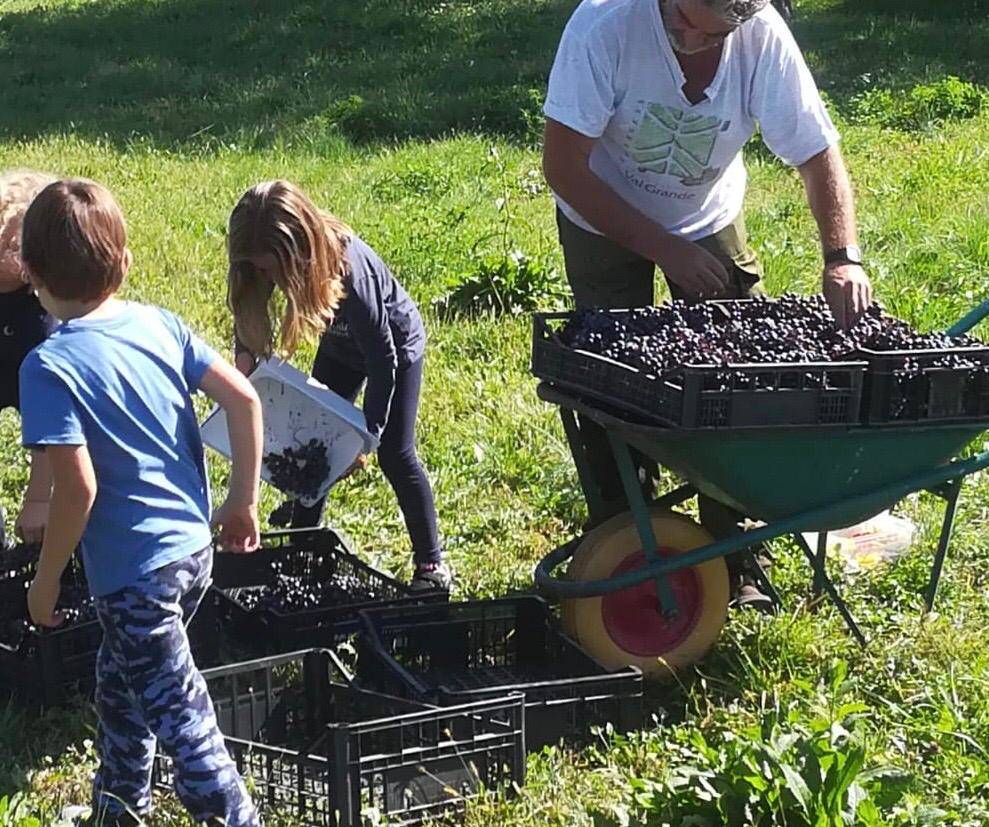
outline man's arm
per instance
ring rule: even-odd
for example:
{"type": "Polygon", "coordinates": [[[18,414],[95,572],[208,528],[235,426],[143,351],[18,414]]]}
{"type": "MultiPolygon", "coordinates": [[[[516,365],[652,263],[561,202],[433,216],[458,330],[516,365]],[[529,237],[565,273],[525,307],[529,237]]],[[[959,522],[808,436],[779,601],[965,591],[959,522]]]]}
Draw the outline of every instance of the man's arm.
{"type": "Polygon", "coordinates": [[[15,533],[26,543],[33,544],[42,542],[46,525],[48,520],[52,481],[50,465],[46,452],[38,450],[30,450],[30,474],[21,509],[15,524],[15,533]]]}
{"type": "Polygon", "coordinates": [[[46,531],[36,574],[28,594],[28,605],[32,620],[39,625],[55,627],[61,620],[54,614],[60,591],[61,575],[78,545],[88,520],[97,491],[96,479],[87,445],[49,445],[46,449],[52,472],[53,484],[50,507],[50,521],[46,531]]]}
{"type": "MultiPolygon", "coordinates": [[[[798,167],[804,183],[810,208],[818,226],[823,252],[858,244],[853,192],[840,151],[835,144],[798,167]]],[[[860,265],[839,262],[825,266],[823,276],[823,292],[840,327],[847,328],[855,324],[872,301],[872,288],[868,277],[860,265]]]]}
{"type": "Polygon", "coordinates": [[[624,247],[657,264],[671,281],[690,294],[706,297],[718,296],[728,282],[728,274],[724,266],[712,255],[698,245],[671,235],[620,197],[590,169],[589,159],[596,140],[573,130],[547,117],[544,135],[543,168],[546,179],[552,189],[602,234],[624,247]]]}

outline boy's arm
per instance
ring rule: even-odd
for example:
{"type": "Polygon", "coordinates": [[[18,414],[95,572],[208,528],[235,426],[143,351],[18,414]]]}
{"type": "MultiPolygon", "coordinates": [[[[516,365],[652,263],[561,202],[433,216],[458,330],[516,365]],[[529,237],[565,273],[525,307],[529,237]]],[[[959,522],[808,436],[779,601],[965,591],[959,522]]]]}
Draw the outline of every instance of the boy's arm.
{"type": "Polygon", "coordinates": [[[213,361],[200,380],[199,389],[224,409],[227,418],[232,458],[232,465],[227,500],[214,512],[213,523],[220,527],[220,544],[234,551],[246,552],[255,550],[259,543],[259,527],[257,510],[262,446],[262,421],[260,401],[251,383],[226,361],[218,358],[213,361]]]}
{"type": "Polygon", "coordinates": [[[39,450],[30,450],[30,474],[21,509],[15,524],[15,532],[25,543],[34,544],[42,542],[46,525],[48,521],[52,482],[50,463],[46,452],[39,450]]]}
{"type": "Polygon", "coordinates": [[[60,621],[55,612],[60,590],[60,577],[81,539],[97,492],[97,483],[87,445],[48,445],[45,450],[50,464],[53,484],[50,506],[50,521],[44,539],[35,577],[28,593],[28,607],[32,619],[37,625],[56,626],[60,621]]]}

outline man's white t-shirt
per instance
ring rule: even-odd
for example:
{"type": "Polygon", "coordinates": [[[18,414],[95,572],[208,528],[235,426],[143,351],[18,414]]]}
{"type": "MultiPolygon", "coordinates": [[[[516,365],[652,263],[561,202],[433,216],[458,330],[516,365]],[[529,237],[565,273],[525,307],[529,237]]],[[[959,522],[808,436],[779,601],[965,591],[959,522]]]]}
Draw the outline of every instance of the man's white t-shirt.
{"type": "MultiPolygon", "coordinates": [[[[631,205],[671,233],[693,241],[710,235],[732,223],[741,211],[747,177],[740,150],[759,125],[767,147],[788,164],[798,166],[839,140],[837,133],[797,45],[782,18],[770,5],[726,37],[719,67],[701,102],[691,105],[682,91],[685,79],[663,25],[658,0],[583,0],[566,25],[550,76],[545,116],[597,141],[590,157],[590,169],[631,205]]],[[[557,202],[565,216],[586,230],[596,230],[557,195],[557,202]]]]}

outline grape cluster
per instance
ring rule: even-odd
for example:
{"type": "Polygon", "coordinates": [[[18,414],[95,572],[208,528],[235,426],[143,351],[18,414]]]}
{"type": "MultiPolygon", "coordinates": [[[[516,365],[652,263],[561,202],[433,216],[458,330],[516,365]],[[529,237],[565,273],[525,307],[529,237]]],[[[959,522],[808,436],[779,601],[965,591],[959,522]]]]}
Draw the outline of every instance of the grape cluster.
{"type": "MultiPolygon", "coordinates": [[[[957,348],[981,344],[967,337],[949,337],[942,333],[920,334],[901,321],[888,315],[880,306],[874,304],[850,331],[840,331],[823,296],[784,295],[777,300],[758,299],[750,301],[690,304],[679,299],[658,307],[647,307],[620,313],[603,310],[582,310],[574,314],[559,335],[563,345],[595,353],[658,378],[678,382],[685,367],[735,367],[747,364],[825,363],[855,359],[863,348],[880,351],[957,348]]],[[[759,386],[760,376],[727,370],[712,374],[713,381],[735,387],[759,386]]],[[[944,355],[935,366],[974,367],[982,363],[960,355],[944,355]]],[[[819,376],[807,375],[806,381],[822,381],[819,376]]]]}
{"type": "Polygon", "coordinates": [[[264,455],[263,460],[270,476],[271,483],[277,488],[285,492],[308,498],[315,498],[330,472],[330,467],[326,444],[319,439],[313,438],[303,445],[286,447],[281,453],[272,452],[264,455]]]}
{"type": "Polygon", "coordinates": [[[229,591],[228,595],[247,611],[266,610],[282,614],[288,614],[303,611],[328,608],[345,604],[374,600],[380,597],[373,585],[366,583],[353,573],[338,567],[328,573],[323,565],[323,558],[316,558],[313,565],[305,565],[301,571],[288,571],[293,567],[283,565],[279,560],[272,563],[274,578],[270,585],[248,587],[229,591]]]}

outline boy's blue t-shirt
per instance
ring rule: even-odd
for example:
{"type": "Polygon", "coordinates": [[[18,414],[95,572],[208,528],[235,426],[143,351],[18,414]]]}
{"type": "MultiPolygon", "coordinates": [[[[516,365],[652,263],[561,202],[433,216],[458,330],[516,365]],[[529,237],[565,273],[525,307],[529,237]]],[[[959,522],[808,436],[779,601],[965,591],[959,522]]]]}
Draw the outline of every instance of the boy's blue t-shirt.
{"type": "Polygon", "coordinates": [[[140,576],[203,549],[211,542],[209,494],[203,447],[191,397],[217,354],[172,314],[159,308],[124,302],[119,312],[108,318],[69,320],[26,357],[19,371],[24,446],[87,445],[99,489],[81,543],[88,583],[93,596],[107,595],[135,582],[140,576]]]}

